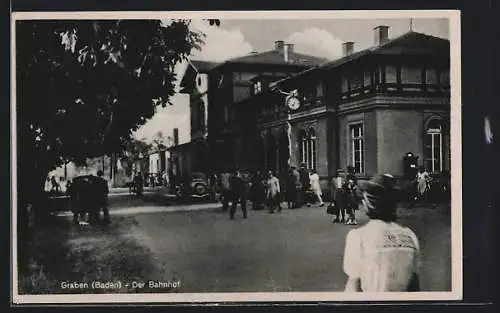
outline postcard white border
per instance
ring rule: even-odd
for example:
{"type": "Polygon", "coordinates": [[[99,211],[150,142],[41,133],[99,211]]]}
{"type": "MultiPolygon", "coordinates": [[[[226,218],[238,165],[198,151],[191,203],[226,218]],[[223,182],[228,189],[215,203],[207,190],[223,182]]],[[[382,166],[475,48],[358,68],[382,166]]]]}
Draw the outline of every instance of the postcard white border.
{"type": "Polygon", "coordinates": [[[377,301],[439,301],[462,300],[463,294],[462,195],[461,106],[461,55],[460,10],[418,10],[412,11],[382,10],[380,11],[201,11],[147,12],[12,12],[11,23],[11,81],[12,85],[11,120],[11,161],[12,229],[12,300],[14,304],[81,304],[156,303],[182,303],[261,302],[325,302],[348,301],[356,302],[377,301]],[[13,257],[17,255],[17,198],[15,191],[17,185],[16,156],[16,116],[15,33],[15,20],[57,19],[168,19],[166,18],[198,19],[202,18],[233,19],[336,19],[445,18],[449,19],[449,31],[451,66],[451,173],[452,209],[451,220],[452,240],[452,292],[383,293],[304,292],[266,293],[186,293],[161,294],[108,294],[90,295],[86,294],[60,295],[18,295],[17,257],[13,257]]]}

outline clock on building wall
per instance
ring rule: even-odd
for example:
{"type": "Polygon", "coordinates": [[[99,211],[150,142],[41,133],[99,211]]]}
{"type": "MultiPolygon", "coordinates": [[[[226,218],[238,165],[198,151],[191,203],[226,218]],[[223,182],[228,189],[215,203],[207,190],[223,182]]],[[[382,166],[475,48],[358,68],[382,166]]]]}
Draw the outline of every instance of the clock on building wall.
{"type": "Polygon", "coordinates": [[[292,110],[296,110],[300,108],[300,100],[295,96],[289,96],[288,98],[287,96],[286,103],[287,107],[292,110]]]}
{"type": "Polygon", "coordinates": [[[196,77],[196,87],[199,93],[203,93],[207,91],[208,87],[208,78],[206,74],[198,74],[196,77]]]}

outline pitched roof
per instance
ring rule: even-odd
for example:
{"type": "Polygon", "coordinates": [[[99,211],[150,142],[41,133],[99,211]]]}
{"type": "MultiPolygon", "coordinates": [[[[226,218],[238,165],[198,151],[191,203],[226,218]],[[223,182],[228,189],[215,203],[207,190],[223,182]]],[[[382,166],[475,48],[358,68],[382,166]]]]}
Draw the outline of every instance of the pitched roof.
{"type": "Polygon", "coordinates": [[[445,55],[449,56],[449,41],[445,39],[440,38],[421,33],[411,31],[392,39],[381,45],[372,47],[333,61],[323,66],[326,68],[333,68],[359,58],[365,55],[370,54],[401,55],[399,54],[412,55],[445,55]]]}
{"type": "Polygon", "coordinates": [[[220,63],[206,61],[196,60],[190,60],[189,62],[191,63],[196,70],[200,73],[206,73],[208,72],[219,64],[220,63]]]}
{"type": "Polygon", "coordinates": [[[449,56],[450,52],[449,47],[449,40],[421,33],[411,31],[392,39],[381,45],[368,48],[341,58],[318,65],[275,82],[271,85],[275,86],[285,81],[305,74],[315,70],[334,68],[355,60],[367,55],[436,55],[449,56]]]}
{"type": "Polygon", "coordinates": [[[186,89],[192,88],[194,78],[197,73],[208,73],[212,69],[216,67],[220,63],[206,61],[196,60],[188,60],[188,66],[185,71],[180,84],[182,88],[181,92],[186,92],[186,89]]]}
{"type": "Polygon", "coordinates": [[[271,50],[260,53],[252,53],[248,55],[234,58],[227,60],[226,63],[235,63],[258,64],[288,65],[309,66],[314,66],[325,62],[327,59],[320,58],[304,54],[293,52],[289,61],[285,61],[283,53],[275,50],[271,50]]]}

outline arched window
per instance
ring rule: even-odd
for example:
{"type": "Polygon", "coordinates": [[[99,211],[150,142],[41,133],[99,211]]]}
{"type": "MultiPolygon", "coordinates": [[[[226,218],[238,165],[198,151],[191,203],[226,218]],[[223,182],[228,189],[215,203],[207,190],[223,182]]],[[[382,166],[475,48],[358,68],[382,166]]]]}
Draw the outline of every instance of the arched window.
{"type": "Polygon", "coordinates": [[[425,130],[424,141],[424,163],[427,170],[433,172],[439,172],[443,170],[443,128],[442,121],[438,119],[432,119],[427,125],[425,130]]]}
{"type": "Polygon", "coordinates": [[[316,169],[316,134],[314,129],[310,128],[307,132],[303,130],[299,133],[299,144],[300,162],[306,164],[307,168],[312,169],[316,169]]]}

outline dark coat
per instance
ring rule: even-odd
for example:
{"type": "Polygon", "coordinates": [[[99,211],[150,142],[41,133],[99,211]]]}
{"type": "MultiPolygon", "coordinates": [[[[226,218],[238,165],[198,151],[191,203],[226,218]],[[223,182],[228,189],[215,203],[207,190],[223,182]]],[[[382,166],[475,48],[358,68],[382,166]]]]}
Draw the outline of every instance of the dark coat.
{"type": "Polygon", "coordinates": [[[302,188],[309,188],[310,186],[310,182],[309,171],[305,168],[301,168],[299,172],[300,176],[300,181],[302,188]]]}
{"type": "Polygon", "coordinates": [[[83,176],[75,178],[68,192],[70,197],[73,213],[94,212],[100,210],[100,208],[106,204],[107,196],[109,192],[107,181],[99,177],[91,175],[83,176]]]}

